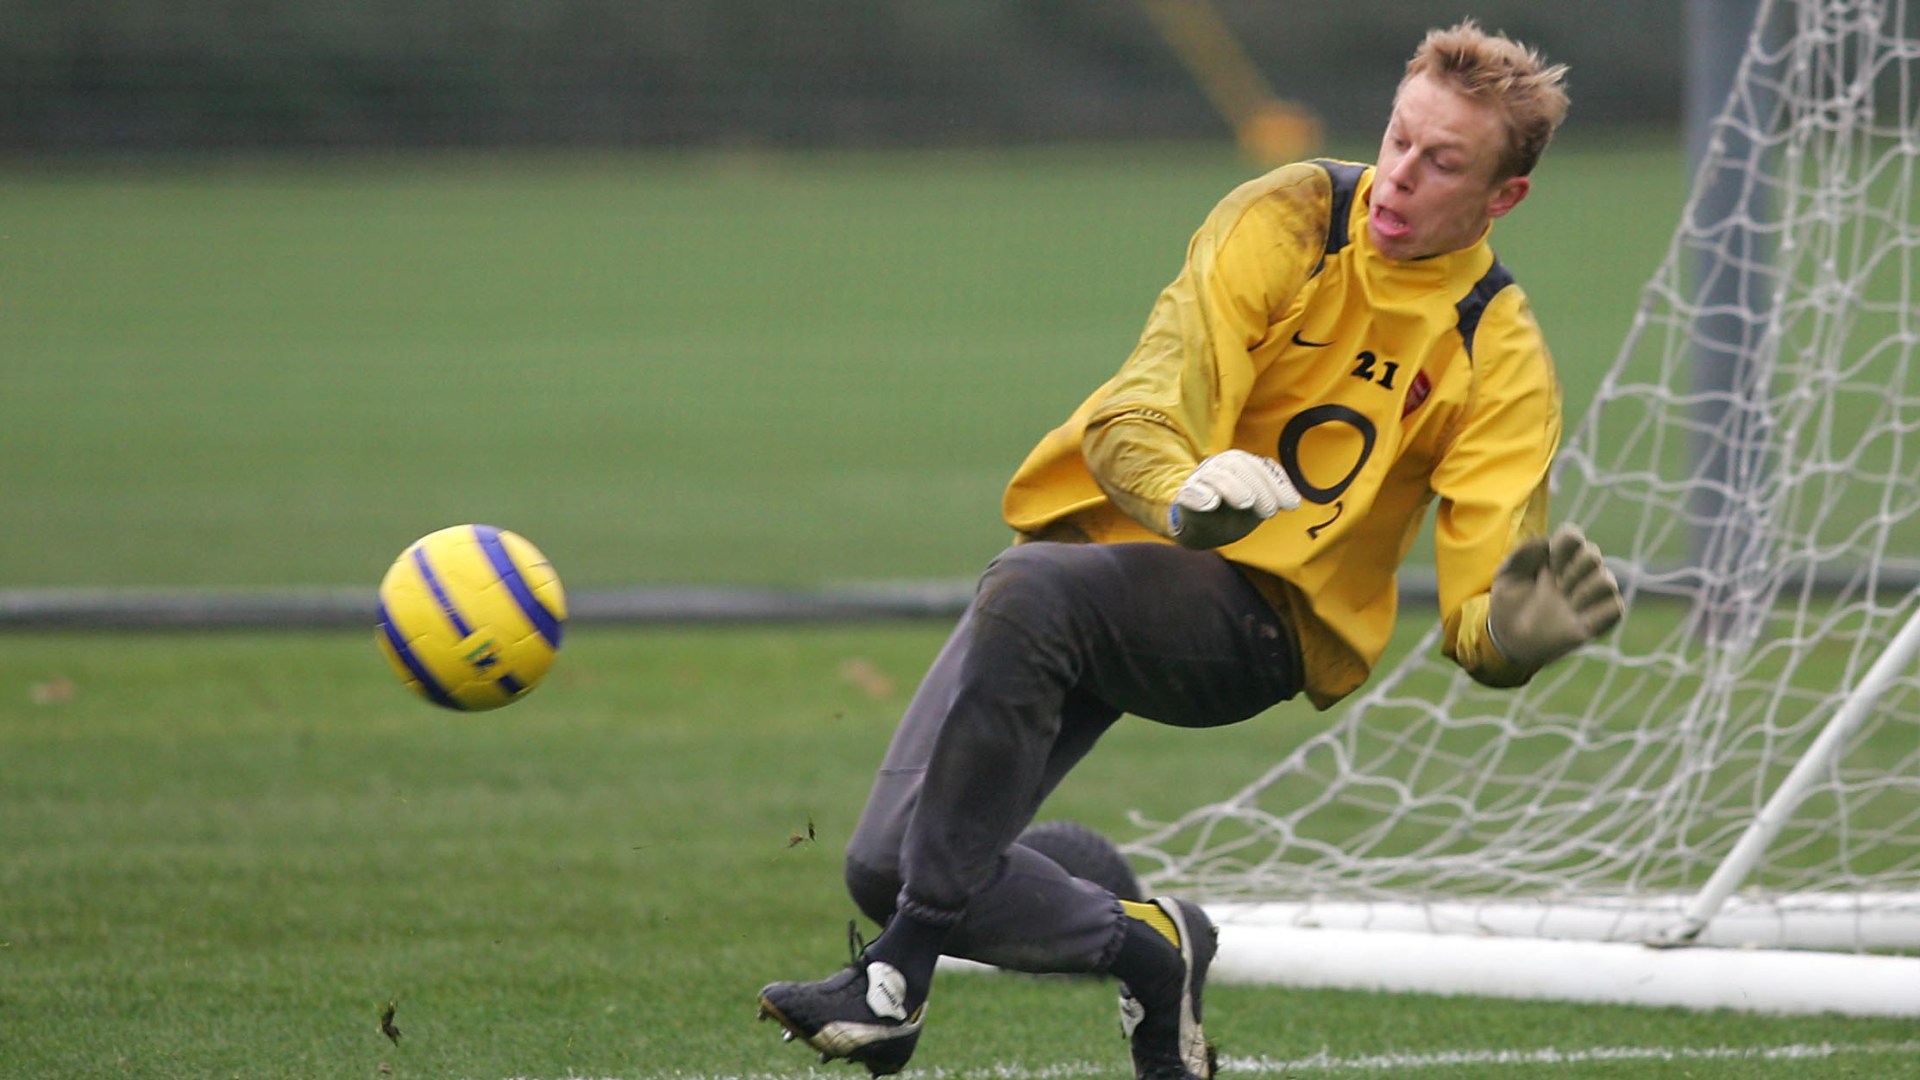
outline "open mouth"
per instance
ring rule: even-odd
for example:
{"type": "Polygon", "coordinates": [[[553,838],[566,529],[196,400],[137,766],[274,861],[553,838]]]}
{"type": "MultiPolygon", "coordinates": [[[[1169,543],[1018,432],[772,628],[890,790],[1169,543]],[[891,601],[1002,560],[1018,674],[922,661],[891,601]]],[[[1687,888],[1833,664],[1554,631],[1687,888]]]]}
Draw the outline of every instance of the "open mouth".
{"type": "Polygon", "coordinates": [[[1411,225],[1405,217],[1387,207],[1375,205],[1370,209],[1371,221],[1374,229],[1379,236],[1389,239],[1403,239],[1411,233],[1411,225]]]}

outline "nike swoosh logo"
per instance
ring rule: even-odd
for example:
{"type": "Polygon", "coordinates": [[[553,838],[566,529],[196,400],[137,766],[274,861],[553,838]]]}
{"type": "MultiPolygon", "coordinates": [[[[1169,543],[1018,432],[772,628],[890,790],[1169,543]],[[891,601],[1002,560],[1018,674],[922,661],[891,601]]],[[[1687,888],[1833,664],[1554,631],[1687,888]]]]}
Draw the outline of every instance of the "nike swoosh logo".
{"type": "Polygon", "coordinates": [[[1320,348],[1328,346],[1333,342],[1317,342],[1305,340],[1297,330],[1292,336],[1291,340],[1293,344],[1303,347],[1310,348],[1320,348]]]}

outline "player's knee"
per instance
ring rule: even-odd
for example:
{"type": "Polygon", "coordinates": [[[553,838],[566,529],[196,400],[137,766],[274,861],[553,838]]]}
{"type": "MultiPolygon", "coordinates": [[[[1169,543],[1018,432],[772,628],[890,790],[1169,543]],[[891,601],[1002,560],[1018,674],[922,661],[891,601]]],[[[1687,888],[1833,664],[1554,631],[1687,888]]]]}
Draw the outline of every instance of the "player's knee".
{"type": "Polygon", "coordinates": [[[1071,579],[1071,560],[1086,553],[1086,546],[1045,543],[1015,545],[1000,554],[981,576],[974,607],[980,613],[1018,626],[1040,637],[1068,612],[1073,590],[1071,579]]]}

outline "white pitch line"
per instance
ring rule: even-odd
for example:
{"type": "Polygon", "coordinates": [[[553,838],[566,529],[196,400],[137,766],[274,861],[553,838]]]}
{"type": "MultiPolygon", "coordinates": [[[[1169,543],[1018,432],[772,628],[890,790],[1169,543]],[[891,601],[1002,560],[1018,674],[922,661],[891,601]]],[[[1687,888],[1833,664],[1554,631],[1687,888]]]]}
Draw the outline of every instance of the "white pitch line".
{"type": "Polygon", "coordinates": [[[1314,1071],[1329,1072],[1390,1069],[1411,1070],[1463,1065],[1555,1065],[1618,1061],[1773,1060],[1818,1060],[1844,1056],[1899,1056],[1920,1054],[1920,1041],[1853,1044],[1820,1043],[1761,1047],[1599,1047],[1579,1049],[1489,1050],[1444,1051],[1421,1054],[1384,1054],[1338,1057],[1325,1053],[1291,1061],[1268,1058],[1227,1059],[1221,1064],[1235,1073],[1284,1074],[1314,1071]]]}
{"type": "MultiPolygon", "coordinates": [[[[1295,1059],[1228,1057],[1221,1060],[1222,1071],[1232,1076],[1293,1076],[1305,1073],[1334,1073],[1373,1070],[1411,1071],[1466,1065],[1550,1066],[1598,1062],[1665,1061],[1802,1061],[1861,1056],[1920,1056],[1920,1039],[1898,1042],[1794,1044],[1752,1047],[1616,1047],[1469,1050],[1336,1056],[1326,1052],[1295,1059]]],[[[1125,1074],[1126,1066],[1122,1061],[1102,1064],[1004,1065],[964,1069],[938,1067],[912,1068],[900,1074],[901,1080],[957,1080],[990,1077],[996,1080],[1063,1080],[1125,1074]]],[[[848,1080],[848,1071],[809,1067],[794,1071],[729,1074],[672,1073],[651,1075],[652,1080],[848,1080]]],[[[619,1078],[568,1075],[555,1080],[615,1080],[619,1078]]],[[[523,1076],[508,1080],[538,1080],[523,1076]]]]}

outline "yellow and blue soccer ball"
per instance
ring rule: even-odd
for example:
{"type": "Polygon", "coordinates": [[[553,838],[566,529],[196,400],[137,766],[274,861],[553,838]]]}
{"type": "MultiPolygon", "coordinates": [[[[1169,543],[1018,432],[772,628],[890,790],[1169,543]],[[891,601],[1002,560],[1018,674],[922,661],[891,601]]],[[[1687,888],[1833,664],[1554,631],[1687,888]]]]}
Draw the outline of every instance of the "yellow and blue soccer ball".
{"type": "Polygon", "coordinates": [[[413,691],[437,705],[461,711],[489,710],[514,702],[531,691],[549,671],[560,647],[567,611],[560,579],[543,553],[517,533],[489,525],[469,524],[439,530],[420,538],[399,555],[380,582],[377,642],[396,674],[413,691]]]}

